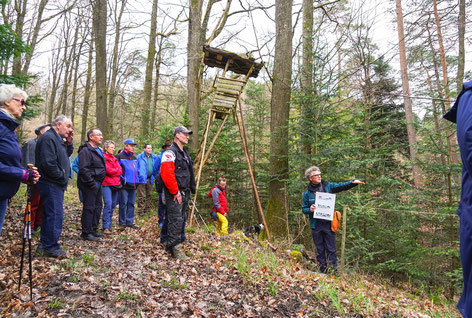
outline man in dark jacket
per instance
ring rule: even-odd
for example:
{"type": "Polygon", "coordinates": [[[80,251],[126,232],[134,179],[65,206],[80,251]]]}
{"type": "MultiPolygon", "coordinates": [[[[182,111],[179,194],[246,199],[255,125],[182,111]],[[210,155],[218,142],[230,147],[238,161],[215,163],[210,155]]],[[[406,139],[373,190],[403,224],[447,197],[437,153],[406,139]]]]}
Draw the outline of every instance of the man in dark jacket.
{"type": "Polygon", "coordinates": [[[124,150],[115,156],[117,158],[122,168],[122,182],[123,186],[120,191],[119,208],[119,225],[122,227],[129,227],[135,229],[139,228],[134,223],[134,216],[136,195],[136,191],[138,180],[138,166],[136,158],[134,155],[134,151],[136,144],[133,139],[127,139],[124,143],[124,150]]]}
{"type": "MultiPolygon", "coordinates": [[[[41,135],[51,128],[51,124],[45,124],[40,126],[35,129],[36,138],[30,140],[23,145],[21,149],[22,157],[21,159],[23,167],[26,168],[29,163],[35,165],[35,150],[37,141],[41,135]]],[[[31,211],[31,225],[33,229],[32,231],[33,235],[35,232],[41,225],[43,209],[43,202],[39,194],[39,190],[37,188],[34,184],[32,188],[31,211]]]]}
{"type": "Polygon", "coordinates": [[[82,190],[83,200],[83,206],[81,222],[82,224],[82,232],[81,236],[84,240],[93,241],[98,241],[104,234],[96,232],[97,230],[103,206],[102,203],[102,183],[106,175],[106,169],[104,156],[99,146],[102,144],[103,136],[101,131],[97,129],[91,129],[87,131],[87,139],[89,140],[79,147],[78,154],[79,160],[78,187],[82,190]]]}
{"type": "Polygon", "coordinates": [[[190,198],[190,192],[195,193],[195,179],[192,159],[183,147],[187,144],[192,131],[183,126],[179,126],[174,129],[174,142],[168,150],[163,153],[161,162],[161,177],[164,184],[164,193],[167,210],[166,218],[168,222],[168,236],[166,242],[166,249],[172,252],[173,256],[178,259],[184,260],[188,259],[181,246],[182,239],[181,235],[182,227],[185,217],[187,204],[190,198]]]}
{"type": "Polygon", "coordinates": [[[463,317],[468,318],[472,318],[472,141],[472,80],[465,83],[453,106],[444,116],[444,118],[457,124],[457,135],[463,167],[462,174],[461,197],[457,213],[459,217],[460,254],[463,272],[463,278],[464,286],[462,294],[457,306],[458,310],[462,313],[463,317]]]}
{"type": "Polygon", "coordinates": [[[60,115],[53,121],[51,129],[44,133],[38,140],[35,151],[35,160],[41,179],[37,186],[44,203],[43,208],[43,216],[40,243],[38,247],[38,252],[43,252],[45,256],[56,257],[63,257],[65,254],[58,242],[62,231],[64,192],[67,188],[70,171],[70,162],[69,157],[73,151],[73,129],[71,120],[64,115],[60,115]]]}

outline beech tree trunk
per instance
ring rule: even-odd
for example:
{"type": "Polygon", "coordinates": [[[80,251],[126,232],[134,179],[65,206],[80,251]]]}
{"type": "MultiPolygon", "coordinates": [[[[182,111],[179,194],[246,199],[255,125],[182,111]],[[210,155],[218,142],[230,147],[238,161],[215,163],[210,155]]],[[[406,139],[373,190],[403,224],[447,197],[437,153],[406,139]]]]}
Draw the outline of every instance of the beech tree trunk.
{"type": "Polygon", "coordinates": [[[154,63],[156,52],[156,42],[157,22],[157,18],[158,0],[153,0],[150,31],[147,57],[146,64],[144,87],[144,103],[142,111],[141,130],[141,136],[149,136],[150,130],[150,122],[151,110],[152,106],[151,101],[153,78],[153,71],[154,63]]]}
{"type": "Polygon", "coordinates": [[[280,237],[286,236],[288,232],[287,225],[287,216],[288,218],[287,206],[285,197],[286,193],[286,181],[288,178],[288,132],[290,101],[291,94],[292,50],[292,0],[275,0],[275,12],[276,34],[274,68],[272,80],[270,139],[270,171],[269,198],[267,208],[267,222],[272,234],[280,237]]]}
{"type": "Polygon", "coordinates": [[[200,75],[200,69],[202,54],[202,48],[203,44],[202,37],[204,33],[201,26],[202,10],[202,0],[190,0],[189,11],[189,23],[188,44],[187,85],[189,120],[189,127],[193,132],[192,138],[190,138],[189,145],[189,149],[196,152],[199,147],[199,140],[198,136],[199,130],[199,124],[198,111],[200,107],[200,92],[201,88],[200,75]]]}
{"type": "Polygon", "coordinates": [[[96,89],[96,119],[97,117],[96,125],[102,132],[105,138],[109,138],[108,127],[107,99],[106,60],[106,41],[107,19],[107,0],[96,0],[93,4],[93,26],[95,38],[95,52],[96,59],[95,63],[96,89]]]}
{"type": "Polygon", "coordinates": [[[401,70],[402,86],[404,98],[404,102],[406,121],[408,137],[410,157],[412,168],[413,180],[415,187],[419,188],[422,187],[422,182],[421,171],[417,163],[416,133],[416,130],[414,124],[414,115],[412,109],[412,101],[410,95],[410,91],[408,74],[407,65],[403,19],[401,0],[396,0],[396,6],[397,22],[399,45],[400,62],[401,70]]]}
{"type": "MultiPolygon", "coordinates": [[[[81,139],[81,144],[85,143],[85,138],[87,127],[88,114],[89,110],[90,99],[90,95],[92,75],[92,71],[93,53],[94,49],[93,45],[93,41],[91,39],[90,43],[88,61],[87,65],[86,82],[84,90],[84,98],[83,107],[82,122],[81,139]]],[[[93,33],[92,34],[92,38],[93,39],[93,33]]]]}

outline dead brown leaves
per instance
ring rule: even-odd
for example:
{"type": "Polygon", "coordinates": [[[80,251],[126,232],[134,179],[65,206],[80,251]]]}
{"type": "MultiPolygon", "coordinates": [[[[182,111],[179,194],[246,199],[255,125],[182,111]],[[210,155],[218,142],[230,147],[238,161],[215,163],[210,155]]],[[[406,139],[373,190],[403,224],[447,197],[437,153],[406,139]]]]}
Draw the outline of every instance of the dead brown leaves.
{"type": "MultiPolygon", "coordinates": [[[[85,242],[80,239],[80,220],[81,206],[73,194],[76,189],[70,188],[68,193],[62,239],[62,243],[67,252],[67,259],[60,260],[38,257],[34,258],[33,303],[29,301],[29,288],[26,271],[22,287],[18,293],[18,275],[21,250],[22,197],[16,197],[8,212],[3,235],[0,241],[0,316],[13,317],[224,317],[353,317],[394,315],[420,317],[421,313],[407,308],[417,308],[415,301],[398,293],[389,291],[386,287],[358,277],[350,279],[324,277],[306,270],[302,265],[286,257],[280,249],[276,253],[242,237],[238,234],[231,235],[229,240],[206,240],[199,232],[187,234],[189,241],[184,243],[184,247],[191,260],[187,262],[175,261],[159,243],[159,232],[156,215],[146,215],[136,220],[140,230],[127,229],[122,231],[115,228],[112,234],[97,242],[85,242]]],[[[34,251],[39,238],[33,238],[34,251]]]]}

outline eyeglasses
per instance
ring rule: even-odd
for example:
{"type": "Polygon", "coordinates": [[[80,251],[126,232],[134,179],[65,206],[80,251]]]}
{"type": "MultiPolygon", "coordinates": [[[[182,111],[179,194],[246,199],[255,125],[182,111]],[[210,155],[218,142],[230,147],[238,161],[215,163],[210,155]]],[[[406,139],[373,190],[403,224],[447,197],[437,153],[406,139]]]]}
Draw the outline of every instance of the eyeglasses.
{"type": "Polygon", "coordinates": [[[25,100],[23,99],[13,98],[11,99],[19,102],[20,102],[20,103],[23,107],[25,104],[25,100]]]}
{"type": "Polygon", "coordinates": [[[321,174],[315,174],[310,177],[321,177],[321,174]]]}

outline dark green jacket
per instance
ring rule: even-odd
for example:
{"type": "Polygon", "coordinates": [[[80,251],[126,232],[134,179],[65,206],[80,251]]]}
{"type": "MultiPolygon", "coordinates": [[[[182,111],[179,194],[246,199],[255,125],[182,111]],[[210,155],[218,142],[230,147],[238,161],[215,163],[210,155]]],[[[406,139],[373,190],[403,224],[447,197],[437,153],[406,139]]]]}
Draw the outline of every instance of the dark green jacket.
{"type": "MultiPolygon", "coordinates": [[[[302,212],[309,217],[310,222],[310,226],[313,230],[316,225],[316,220],[313,216],[313,212],[310,211],[310,206],[316,202],[316,196],[314,192],[309,191],[307,186],[307,190],[303,193],[302,200],[302,212]]],[[[355,181],[353,180],[345,182],[339,183],[321,181],[324,191],[321,192],[332,193],[337,193],[343,191],[348,190],[358,185],[351,182],[355,181]]]]}

